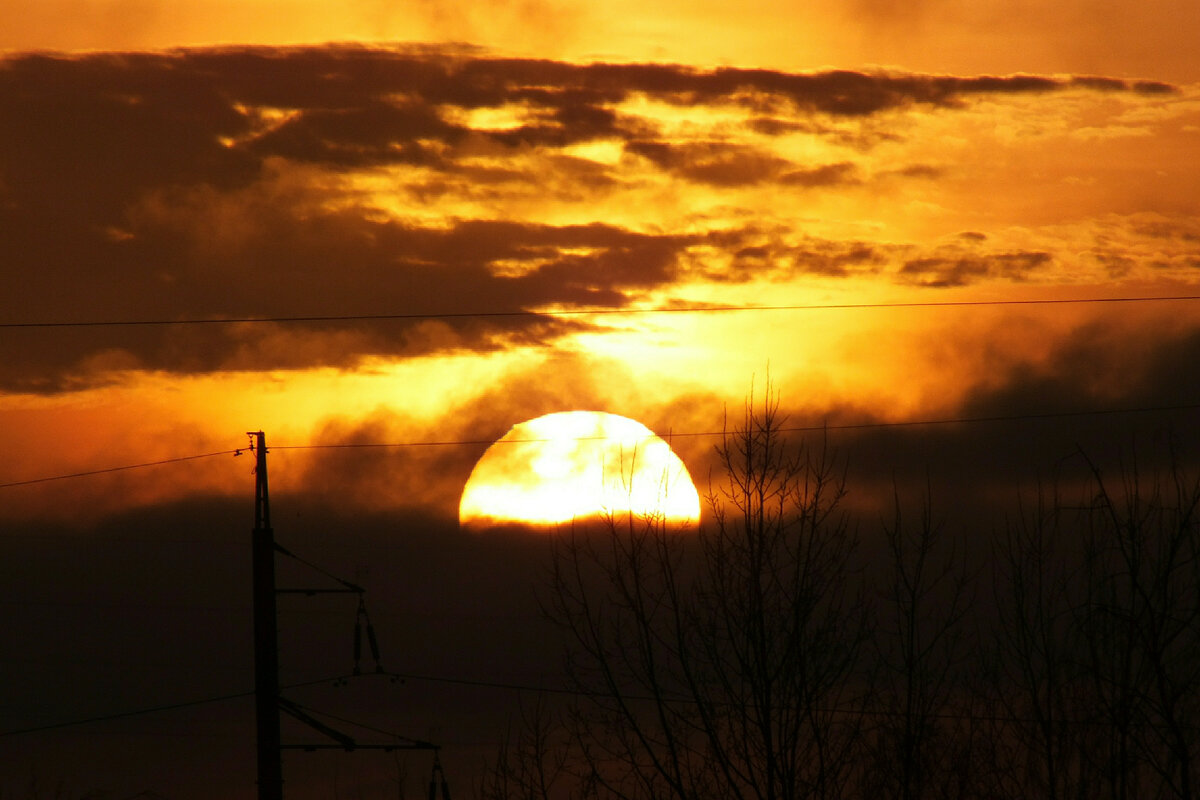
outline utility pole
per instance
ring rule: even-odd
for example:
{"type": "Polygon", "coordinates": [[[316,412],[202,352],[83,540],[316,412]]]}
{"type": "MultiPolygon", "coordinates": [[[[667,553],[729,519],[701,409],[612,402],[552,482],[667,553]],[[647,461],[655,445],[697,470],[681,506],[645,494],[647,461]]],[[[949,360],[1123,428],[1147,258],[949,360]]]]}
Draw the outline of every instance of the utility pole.
{"type": "Polygon", "coordinates": [[[341,584],[341,588],[276,588],[275,557],[277,553],[298,558],[276,542],[270,518],[266,444],[264,431],[246,433],[251,437],[250,449],[256,456],[255,522],[252,540],[252,559],[257,745],[257,772],[258,800],[283,800],[282,753],[283,749],[302,749],[308,751],[335,748],[345,750],[431,750],[435,753],[434,776],[441,774],[443,800],[448,799],[448,790],[436,755],[439,747],[429,742],[398,737],[395,743],[362,744],[316,719],[297,704],[282,697],[279,679],[279,661],[276,599],[279,594],[298,594],[353,593],[359,595],[359,608],[355,631],[354,674],[358,676],[363,622],[378,674],[385,674],[379,664],[379,653],[374,631],[362,600],[363,588],[325,573],[329,577],[341,584]],[[337,744],[282,744],[280,713],[285,713],[333,740],[337,744]]]}
{"type": "Polygon", "coordinates": [[[255,684],[257,739],[257,780],[259,800],[283,800],[283,790],[279,704],[280,699],[275,571],[275,554],[276,548],[270,514],[265,432],[247,432],[252,437],[251,448],[256,455],[255,524],[252,539],[253,606],[255,650],[255,684]]]}

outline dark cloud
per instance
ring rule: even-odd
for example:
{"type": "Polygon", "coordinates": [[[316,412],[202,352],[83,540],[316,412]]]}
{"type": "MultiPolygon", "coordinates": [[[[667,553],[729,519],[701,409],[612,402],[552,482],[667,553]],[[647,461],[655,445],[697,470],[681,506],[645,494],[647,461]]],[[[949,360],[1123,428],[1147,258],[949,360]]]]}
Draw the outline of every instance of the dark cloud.
{"type": "Polygon", "coordinates": [[[1124,81],[1120,79],[1097,76],[1076,76],[1072,78],[1071,83],[1084,88],[1105,91],[1123,91],[1129,88],[1128,84],[1124,81]]]}
{"type": "Polygon", "coordinates": [[[751,130],[765,135],[776,136],[811,130],[812,126],[804,122],[776,117],[756,117],[748,122],[748,126],[751,130]]]}
{"type": "MultiPolygon", "coordinates": [[[[529,309],[542,304],[618,306],[677,277],[688,236],[640,234],[604,225],[548,225],[454,220],[444,229],[382,221],[380,211],[360,204],[347,172],[401,165],[420,167],[422,177],[396,189],[425,203],[465,186],[483,204],[516,184],[554,198],[616,186],[606,166],[558,152],[559,147],[598,139],[615,140],[680,179],[722,188],[776,181],[820,188],[859,180],[853,164],[798,165],[750,146],[719,141],[669,142],[645,120],[626,119],[614,106],[629,97],[645,96],[686,109],[698,104],[736,105],[753,111],[759,132],[780,133],[823,116],[853,118],[914,104],[953,106],[972,94],[1044,91],[1075,85],[1108,90],[1152,91],[1093,77],[1077,83],[1033,76],[959,78],[833,71],[808,74],[729,68],[708,71],[670,64],[573,64],[545,60],[488,58],[466,51],[392,50],[329,46],[288,48],[215,48],[172,52],[14,55],[0,60],[0,243],[6,255],[0,290],[6,300],[4,322],[418,314],[529,309]],[[509,130],[469,129],[466,111],[502,107],[520,108],[522,123],[509,130]],[[518,166],[504,156],[538,150],[538,167],[518,166]]],[[[529,315],[373,325],[326,321],[273,326],[143,327],[7,331],[0,346],[0,388],[53,392],[103,381],[124,369],[188,371],[354,365],[366,356],[495,349],[517,342],[547,343],[590,323],[529,315]]],[[[1015,276],[1038,266],[1039,254],[1015,254],[979,261],[909,263],[904,274],[920,284],[953,285],[983,274],[1015,276]]],[[[835,275],[840,265],[802,254],[800,260],[835,275]]],[[[736,244],[746,265],[758,257],[745,240],[736,244]]]]}
{"type": "Polygon", "coordinates": [[[848,162],[824,165],[807,169],[794,170],[781,176],[780,181],[785,184],[809,187],[816,187],[829,186],[858,182],[856,166],[848,162]]]}
{"type": "Polygon", "coordinates": [[[926,164],[913,164],[895,171],[894,173],[904,177],[927,178],[937,178],[943,176],[947,170],[938,166],[926,164]]]}
{"type": "Polygon", "coordinates": [[[1137,261],[1131,257],[1115,251],[1093,251],[1092,256],[1103,267],[1110,278],[1117,279],[1127,276],[1137,266],[1137,261]]]}
{"type": "Polygon", "coordinates": [[[457,143],[467,134],[467,130],[446,122],[429,106],[416,103],[387,103],[380,100],[372,100],[360,107],[329,110],[317,109],[302,112],[272,130],[249,140],[248,149],[263,157],[274,156],[340,167],[359,167],[399,163],[437,166],[441,163],[436,154],[420,143],[422,139],[457,143]]]}
{"type": "MultiPolygon", "coordinates": [[[[197,181],[245,180],[253,175],[257,159],[273,155],[343,164],[406,162],[415,156],[402,145],[426,138],[453,143],[465,133],[461,126],[446,120],[438,109],[446,105],[469,109],[522,103],[546,124],[495,135],[510,144],[540,142],[559,144],[621,133],[621,123],[609,106],[639,92],[680,104],[713,103],[755,104],[765,96],[785,101],[799,111],[857,116],[913,103],[951,105],[966,95],[1001,92],[1043,92],[1066,86],[1151,91],[1164,84],[1136,84],[1096,76],[1065,81],[1035,76],[957,77],[872,74],[844,71],[804,74],[738,69],[702,71],[676,65],[571,64],[532,59],[493,59],[344,47],[207,49],[158,54],[101,54],[78,56],[14,56],[4,60],[0,75],[0,140],[7,154],[6,181],[30,192],[43,185],[52,193],[60,179],[93,191],[197,181]],[[260,109],[274,109],[290,115],[282,125],[263,132],[260,109]]],[[[777,122],[770,125],[781,132],[791,126],[777,122]]]]}
{"type": "Polygon", "coordinates": [[[859,242],[846,242],[822,249],[799,249],[794,253],[795,263],[799,271],[834,276],[842,276],[857,272],[873,270],[884,262],[884,257],[875,246],[859,242]]]}
{"type": "Polygon", "coordinates": [[[548,92],[544,90],[520,93],[513,99],[520,102],[535,103],[545,108],[539,123],[507,131],[490,134],[491,138],[510,147],[525,145],[545,145],[561,147],[580,142],[613,137],[624,137],[626,133],[618,122],[618,114],[600,104],[607,101],[590,92],[576,91],[548,92]]]}
{"type": "MultiPolygon", "coordinates": [[[[986,558],[989,536],[1019,515],[1018,497],[1030,502],[1039,487],[1050,492],[1056,485],[1072,503],[1088,500],[1073,493],[1091,474],[1091,460],[1112,480],[1136,466],[1146,481],[1170,470],[1173,462],[1193,473],[1200,472],[1196,447],[1200,434],[1196,413],[1200,382],[1192,366],[1200,356],[1200,331],[1193,327],[1162,334],[1113,314],[1100,314],[1075,329],[1042,361],[1000,357],[982,350],[972,356],[992,363],[959,405],[941,415],[944,423],[891,425],[852,403],[823,410],[817,419],[811,410],[791,414],[789,424],[818,428],[802,435],[812,444],[825,438],[847,464],[851,505],[861,513],[864,525],[890,517],[893,492],[909,503],[932,491],[935,515],[948,521],[950,532],[964,550],[986,558]]],[[[960,348],[974,347],[966,336],[960,348]]],[[[798,401],[784,396],[784,404],[798,401]]]]}
{"type": "Polygon", "coordinates": [[[998,387],[975,392],[965,403],[964,411],[969,416],[1068,411],[1101,407],[1129,408],[1186,405],[1200,399],[1200,375],[1184,366],[1200,356],[1200,332],[1191,329],[1154,337],[1150,331],[1131,332],[1127,325],[1097,321],[1080,327],[1058,344],[1051,358],[1042,365],[1015,364],[998,377],[998,387]]]}
{"type": "Polygon", "coordinates": [[[1181,244],[1195,246],[1200,245],[1200,222],[1185,218],[1177,220],[1157,220],[1140,222],[1134,225],[1135,232],[1141,235],[1177,242],[1181,244]]]}
{"type": "Polygon", "coordinates": [[[102,244],[121,280],[106,272],[63,274],[61,294],[47,295],[39,284],[14,284],[10,296],[30,318],[69,320],[283,317],[300,315],[383,314],[418,315],[391,320],[303,321],[277,324],[183,325],[13,329],[3,342],[3,384],[26,391],[56,391],[102,379],[117,366],[185,372],[321,366],[351,367],[370,355],[413,355],[460,350],[488,351],[513,345],[544,343],[593,325],[592,320],[519,313],[542,303],[621,306],[639,293],[675,279],[677,256],[691,238],[640,234],[600,224],[556,227],[497,221],[465,221],[447,229],[416,228],[332,212],[298,220],[287,212],[256,208],[254,229],[230,253],[203,252],[204,243],[177,237],[171,245],[135,240],[102,244]],[[501,261],[517,273],[498,274],[492,265],[501,261]],[[454,314],[430,321],[419,314],[454,314]]]}
{"type": "Polygon", "coordinates": [[[1118,92],[1123,91],[1130,91],[1142,94],[1169,94],[1178,91],[1176,87],[1166,83],[1155,81],[1131,81],[1115,78],[1099,76],[1074,76],[1070,81],[1071,85],[1093,90],[1118,92]]]}
{"type": "Polygon", "coordinates": [[[1000,278],[1019,281],[1024,280],[1032,273],[1045,268],[1053,262],[1049,253],[1037,251],[951,257],[932,256],[908,260],[899,270],[898,277],[905,282],[935,288],[963,286],[987,278],[1000,278]]]}
{"type": "Polygon", "coordinates": [[[1147,81],[1143,80],[1134,82],[1130,84],[1130,88],[1138,93],[1155,95],[1162,94],[1170,94],[1178,92],[1178,88],[1173,85],[1167,83],[1156,81],[1147,81]]]}
{"type": "Polygon", "coordinates": [[[986,93],[1036,93],[1054,90],[1062,87],[1064,83],[1058,80],[1046,77],[1033,75],[1015,75],[1006,77],[982,76],[967,78],[943,78],[939,83],[946,91],[955,94],[986,93]]]}
{"type": "Polygon", "coordinates": [[[644,157],[676,175],[691,181],[721,187],[750,185],[778,178],[782,172],[790,166],[790,162],[752,147],[726,142],[707,142],[676,144],[653,141],[632,141],[625,146],[627,151],[644,157]]]}
{"type": "Polygon", "coordinates": [[[750,226],[745,228],[709,233],[704,242],[728,252],[733,256],[730,263],[719,268],[707,269],[702,273],[705,279],[724,282],[744,282],[758,279],[785,280],[808,274],[840,277],[881,271],[888,263],[889,254],[886,247],[857,240],[836,241],[806,235],[796,242],[789,231],[769,231],[750,226]]]}

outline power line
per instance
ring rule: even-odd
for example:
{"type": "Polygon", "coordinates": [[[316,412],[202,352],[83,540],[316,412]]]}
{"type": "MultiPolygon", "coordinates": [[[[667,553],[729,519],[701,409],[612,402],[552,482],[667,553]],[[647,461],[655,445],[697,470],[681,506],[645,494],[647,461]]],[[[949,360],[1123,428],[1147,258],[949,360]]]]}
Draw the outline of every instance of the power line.
{"type": "MultiPolygon", "coordinates": [[[[604,699],[612,696],[611,692],[564,687],[556,687],[411,673],[388,672],[372,674],[405,681],[410,680],[486,689],[560,695],[592,699],[604,699]]],[[[252,690],[66,721],[0,732],[0,738],[44,732],[110,721],[250,697],[256,693],[252,690]]],[[[932,719],[1032,723],[1037,720],[1009,714],[985,714],[950,712],[936,712],[926,715],[932,719]]],[[[856,714],[868,717],[902,717],[904,712],[866,708],[817,708],[818,713],[837,714],[856,714]]],[[[625,700],[684,704],[697,703],[697,699],[692,697],[663,695],[658,697],[633,693],[621,693],[625,700]]],[[[322,716],[395,738],[412,740],[390,731],[321,711],[306,709],[322,716]]],[[[287,685],[281,689],[300,688],[323,684],[336,684],[354,678],[371,677],[351,674],[306,681],[287,685]]],[[[1081,725],[1103,725],[1103,721],[1067,718],[1060,721],[1066,724],[1081,725]]],[[[737,705],[731,701],[714,701],[721,705],[737,705]]]]}
{"type": "Polygon", "coordinates": [[[351,322],[531,317],[565,317],[664,314],[762,312],[955,307],[1133,303],[1200,300],[1200,295],[1115,297],[928,301],[896,302],[735,306],[726,305],[638,308],[602,308],[534,311],[530,310],[332,315],[299,315],[293,316],[115,320],[0,322],[0,328],[13,329],[165,326],[170,325],[209,325],[322,322],[351,322]]]}
{"type": "MultiPolygon", "coordinates": [[[[0,731],[0,738],[48,731],[94,723],[104,722],[144,715],[249,697],[255,694],[254,690],[240,692],[143,708],[62,722],[5,731],[0,731]]],[[[337,676],[292,684],[281,688],[288,689],[299,688],[346,679],[351,676],[337,676]]]]}
{"type": "MultiPolygon", "coordinates": [[[[1189,404],[1029,413],[1020,414],[941,418],[900,421],[874,421],[855,423],[830,423],[802,426],[786,426],[776,429],[782,433],[807,433],[827,431],[932,426],[1095,416],[1191,410],[1200,409],[1200,403],[1189,404]]],[[[438,440],[395,442],[337,443],[295,445],[271,445],[272,450],[286,450],[427,447],[440,447],[477,445],[539,443],[560,440],[559,438],[533,437],[534,438],[438,440]]],[[[667,440],[682,438],[715,437],[731,433],[728,429],[690,432],[670,431],[664,434],[646,434],[642,438],[660,438],[667,440]]],[[[605,440],[624,437],[595,435],[568,438],[572,441],[605,440]]]]}
{"type": "MultiPolygon", "coordinates": [[[[602,690],[564,687],[556,687],[409,673],[384,672],[383,675],[405,681],[410,680],[486,689],[559,695],[602,701],[619,697],[623,700],[676,705],[694,705],[705,702],[695,696],[664,693],[657,695],[623,691],[611,688],[602,690]]],[[[957,712],[943,711],[923,714],[930,719],[984,722],[1011,722],[1036,725],[1040,720],[1013,714],[957,712]]],[[[817,713],[839,715],[856,715],[879,718],[903,718],[907,712],[895,710],[862,707],[846,708],[818,706],[812,709],[817,713]]],[[[1095,726],[1107,724],[1099,720],[1080,718],[1063,718],[1058,721],[1065,724],[1095,726]]],[[[713,705],[736,707],[744,704],[733,700],[710,700],[713,705]]],[[[351,724],[360,724],[347,720],[341,720],[351,724]]]]}
{"type": "MultiPolygon", "coordinates": [[[[0,732],[0,738],[44,732],[110,721],[250,697],[254,695],[254,690],[234,693],[107,714],[98,716],[0,732]]],[[[601,699],[609,696],[607,692],[563,687],[552,687],[407,673],[382,673],[391,678],[429,682],[488,689],[562,695],[594,699],[601,699]]],[[[1032,721],[1013,716],[956,714],[945,713],[929,715],[937,718],[1027,722],[1032,721]]],[[[630,694],[623,694],[624,699],[636,701],[678,703],[695,703],[695,698],[630,694]]],[[[324,712],[313,712],[332,719],[396,738],[406,739],[398,734],[324,712]]],[[[841,709],[818,709],[824,713],[860,713],[866,716],[897,716],[899,712],[859,709],[854,711],[841,709]]],[[[357,676],[350,675],[308,681],[281,687],[285,690],[327,683],[331,684],[357,676]]]]}
{"type": "Polygon", "coordinates": [[[239,455],[242,451],[238,449],[227,450],[163,459],[159,460],[72,473],[9,482],[0,484],[0,488],[6,488],[96,475],[137,469],[168,464],[203,459],[221,455],[239,455]]]}
{"type": "MultiPolygon", "coordinates": [[[[1047,412],[969,417],[955,417],[899,421],[872,421],[856,423],[828,423],[817,425],[780,427],[780,433],[809,433],[827,431],[841,431],[1004,422],[1097,416],[1195,410],[1200,409],[1200,402],[1187,404],[1047,412]]],[[[480,439],[423,440],[394,442],[338,443],[290,445],[271,445],[270,450],[297,450],[440,447],[538,443],[559,440],[555,438],[528,438],[501,440],[497,437],[480,439]]],[[[0,483],[0,489],[90,476],[200,459],[221,455],[239,455],[245,450],[239,448],[94,470],[0,483]]],[[[661,438],[668,441],[678,438],[712,437],[725,435],[731,431],[711,430],[692,432],[671,431],[664,434],[649,434],[642,438],[661,438]]],[[[618,437],[602,436],[569,437],[573,441],[606,440],[618,437]]]]}

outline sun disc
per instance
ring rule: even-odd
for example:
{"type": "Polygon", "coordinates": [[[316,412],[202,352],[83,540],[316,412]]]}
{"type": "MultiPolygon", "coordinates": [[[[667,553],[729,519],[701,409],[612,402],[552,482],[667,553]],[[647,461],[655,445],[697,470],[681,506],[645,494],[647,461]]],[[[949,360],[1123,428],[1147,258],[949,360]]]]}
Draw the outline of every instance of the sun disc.
{"type": "Polygon", "coordinates": [[[639,422],[614,414],[588,410],[551,413],[514,426],[483,453],[465,484],[459,511],[460,525],[471,528],[500,523],[555,525],[587,518],[631,514],[675,524],[697,523],[700,515],[699,495],[684,464],[665,441],[639,422]]]}

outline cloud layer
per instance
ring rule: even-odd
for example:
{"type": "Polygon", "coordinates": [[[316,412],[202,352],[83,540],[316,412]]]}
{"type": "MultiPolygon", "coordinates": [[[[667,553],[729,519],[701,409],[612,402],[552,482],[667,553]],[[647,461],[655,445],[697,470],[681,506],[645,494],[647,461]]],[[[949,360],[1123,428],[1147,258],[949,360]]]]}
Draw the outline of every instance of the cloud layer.
{"type": "MultiPolygon", "coordinates": [[[[0,233],[5,248],[5,323],[450,314],[434,320],[396,319],[384,324],[332,320],[271,324],[5,329],[0,386],[10,391],[54,392],[95,385],[132,370],[189,372],[358,366],[363,360],[552,343],[600,324],[594,319],[543,315],[469,317],[462,314],[597,306],[619,308],[676,293],[685,284],[884,274],[896,283],[937,288],[1036,277],[1056,263],[1055,253],[963,238],[949,255],[942,244],[870,241],[798,234],[786,212],[774,219],[725,216],[711,205],[725,193],[778,193],[792,201],[928,183],[954,169],[917,159],[884,169],[872,160],[909,134],[900,133],[923,113],[962,114],[978,103],[1054,95],[1118,95],[1135,104],[1173,96],[1170,85],[1099,77],[939,76],[834,71],[807,74],[741,69],[700,70],[671,64],[590,64],[494,58],[453,51],[401,51],[332,46],[317,48],[238,48],[72,56],[9,56],[0,67],[0,233]],[[674,220],[659,201],[674,196],[674,220]],[[632,217],[645,202],[652,218],[632,217]]],[[[1109,251],[1099,258],[1110,267],[1126,255],[1109,251]]]]}

